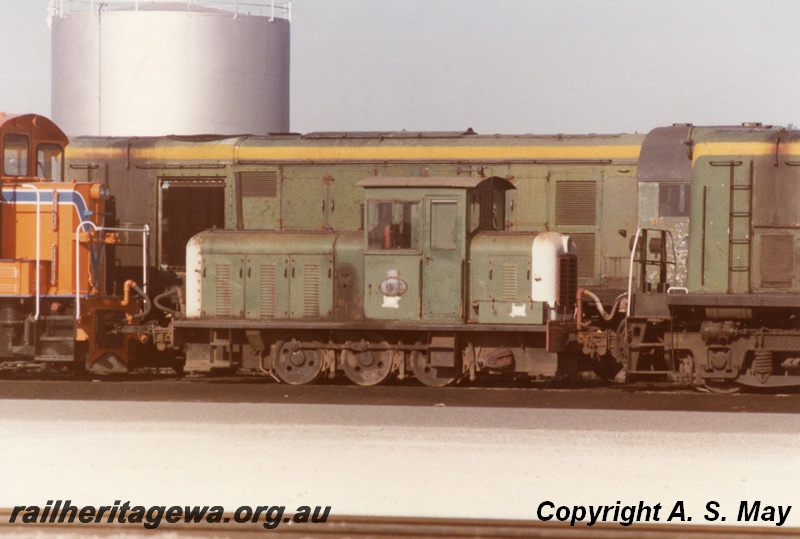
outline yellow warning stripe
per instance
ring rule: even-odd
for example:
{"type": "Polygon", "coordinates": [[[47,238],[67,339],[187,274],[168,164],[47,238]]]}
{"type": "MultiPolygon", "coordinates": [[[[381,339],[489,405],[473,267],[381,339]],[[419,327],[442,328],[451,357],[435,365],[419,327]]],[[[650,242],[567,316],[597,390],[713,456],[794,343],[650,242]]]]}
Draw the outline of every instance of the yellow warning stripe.
{"type": "Polygon", "coordinates": [[[697,143],[693,148],[692,158],[693,164],[699,159],[705,157],[736,156],[756,156],[777,155],[782,157],[797,156],[800,160],[800,143],[796,142],[790,143],[784,143],[776,146],[775,142],[705,142],[697,143]]]}
{"type": "MultiPolygon", "coordinates": [[[[637,160],[640,152],[640,145],[603,145],[583,146],[384,146],[380,147],[334,146],[298,146],[254,147],[243,146],[238,148],[238,160],[245,161],[446,161],[471,160],[501,161],[524,160],[605,160],[616,159],[637,160]]],[[[233,160],[235,148],[231,145],[183,145],[166,147],[134,148],[130,151],[132,159],[141,160],[180,162],[186,161],[233,160]]],[[[67,157],[72,160],[109,159],[125,159],[126,150],[118,148],[90,148],[76,147],[67,150],[67,157]]]]}

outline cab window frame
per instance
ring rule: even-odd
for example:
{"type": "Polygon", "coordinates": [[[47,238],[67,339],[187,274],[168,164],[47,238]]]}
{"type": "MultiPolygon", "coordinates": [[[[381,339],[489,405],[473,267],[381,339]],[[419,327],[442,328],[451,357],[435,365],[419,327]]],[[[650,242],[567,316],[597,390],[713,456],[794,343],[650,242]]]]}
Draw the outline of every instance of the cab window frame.
{"type": "Polygon", "coordinates": [[[64,146],[53,142],[42,142],[37,145],[36,154],[36,175],[57,182],[62,182],[64,179],[64,146]],[[40,167],[43,169],[40,175],[40,167]]]}
{"type": "Polygon", "coordinates": [[[372,253],[391,252],[422,253],[422,246],[423,200],[419,198],[368,198],[366,202],[365,215],[365,224],[367,251],[372,253]],[[406,207],[408,211],[408,220],[406,221],[406,207]],[[404,229],[407,222],[408,230],[404,229]]]}
{"type": "Polygon", "coordinates": [[[5,133],[3,137],[3,176],[12,177],[27,177],[29,173],[29,162],[31,146],[30,137],[22,133],[5,133]],[[24,141],[24,148],[19,144],[24,141]]]}

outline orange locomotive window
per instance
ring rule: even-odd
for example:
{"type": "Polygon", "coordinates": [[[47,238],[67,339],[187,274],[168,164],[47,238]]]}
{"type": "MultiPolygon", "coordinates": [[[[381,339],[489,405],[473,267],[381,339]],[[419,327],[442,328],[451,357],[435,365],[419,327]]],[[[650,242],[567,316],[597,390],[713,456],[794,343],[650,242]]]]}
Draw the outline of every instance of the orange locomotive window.
{"type": "Polygon", "coordinates": [[[4,161],[3,168],[3,174],[7,176],[27,176],[29,145],[27,136],[16,134],[6,134],[3,138],[3,157],[4,161]]]}

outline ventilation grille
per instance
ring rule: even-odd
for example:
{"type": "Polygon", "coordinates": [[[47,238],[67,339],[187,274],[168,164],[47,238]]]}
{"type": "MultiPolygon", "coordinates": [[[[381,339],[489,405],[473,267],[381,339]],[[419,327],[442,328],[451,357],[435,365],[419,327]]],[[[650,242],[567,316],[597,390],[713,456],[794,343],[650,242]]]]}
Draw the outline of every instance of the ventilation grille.
{"type": "Polygon", "coordinates": [[[788,235],[762,235],[761,240],[761,257],[760,261],[761,287],[768,288],[788,288],[792,287],[793,263],[793,237],[788,235]]]}
{"type": "Polygon", "coordinates": [[[596,181],[557,181],[556,186],[556,225],[566,225],[591,226],[596,224],[596,181]]]}
{"type": "Polygon", "coordinates": [[[304,312],[303,316],[309,318],[319,318],[320,273],[320,266],[317,264],[306,264],[304,267],[304,312]]]}
{"type": "Polygon", "coordinates": [[[278,176],[277,171],[256,171],[252,172],[244,172],[240,173],[242,197],[252,197],[275,198],[277,197],[278,176]]]}
{"type": "Polygon", "coordinates": [[[593,279],[595,276],[595,234],[591,233],[574,233],[569,235],[575,244],[578,251],[578,261],[577,272],[578,278],[587,279],[593,279]]]}
{"type": "Polygon", "coordinates": [[[262,264],[260,267],[260,279],[259,286],[260,292],[259,311],[259,319],[275,318],[276,304],[276,266],[273,264],[262,264]]]}
{"type": "MultiPolygon", "coordinates": [[[[18,294],[20,290],[20,272],[17,266],[4,266],[0,268],[0,294],[18,294]]],[[[35,287],[35,281],[33,285],[35,287]]]]}
{"type": "Polygon", "coordinates": [[[575,306],[577,293],[578,263],[578,258],[574,255],[563,255],[558,257],[557,261],[558,265],[558,273],[557,306],[562,307],[571,308],[575,306]]]}
{"type": "Polygon", "coordinates": [[[231,266],[228,264],[220,264],[216,266],[215,292],[216,304],[216,317],[231,317],[231,300],[232,296],[231,285],[231,266]]]}
{"type": "Polygon", "coordinates": [[[518,279],[516,266],[512,264],[502,264],[502,283],[501,300],[506,301],[513,301],[520,298],[517,297],[518,289],[518,279]]]}

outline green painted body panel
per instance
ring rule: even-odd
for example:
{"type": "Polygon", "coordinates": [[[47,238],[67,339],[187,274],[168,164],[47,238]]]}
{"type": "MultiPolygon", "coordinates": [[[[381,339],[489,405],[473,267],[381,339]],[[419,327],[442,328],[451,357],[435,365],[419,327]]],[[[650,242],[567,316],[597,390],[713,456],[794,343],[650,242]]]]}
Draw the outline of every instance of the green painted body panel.
{"type": "Polygon", "coordinates": [[[364,318],[364,254],[363,233],[359,231],[341,232],[337,238],[335,245],[334,292],[335,304],[334,315],[337,320],[359,320],[364,318]]]}
{"type": "Polygon", "coordinates": [[[532,302],[480,301],[472,303],[476,306],[479,314],[477,321],[482,324],[544,324],[546,321],[544,315],[544,305],[540,302],[532,302]]]}
{"type": "Polygon", "coordinates": [[[485,232],[477,235],[471,242],[470,255],[470,320],[483,323],[526,324],[543,324],[543,304],[531,301],[531,252],[536,233],[503,233],[485,232]]]}
{"type": "Polygon", "coordinates": [[[713,293],[743,293],[800,291],[800,283],[797,276],[800,265],[796,249],[800,227],[800,154],[797,133],[759,126],[748,126],[739,128],[713,128],[697,129],[692,138],[693,148],[692,204],[689,241],[688,287],[690,291],[713,293]]]}
{"type": "Polygon", "coordinates": [[[219,231],[205,233],[202,242],[202,316],[210,318],[244,318],[252,320],[290,319],[333,320],[333,272],[334,246],[337,236],[329,233],[282,233],[219,231]]]}
{"type": "Polygon", "coordinates": [[[417,321],[421,320],[420,274],[421,254],[412,253],[387,255],[380,253],[367,253],[365,257],[365,290],[364,307],[366,319],[402,321],[417,321]],[[407,291],[398,298],[389,299],[379,289],[380,284],[389,277],[389,271],[395,271],[398,278],[407,283],[407,291]]]}

